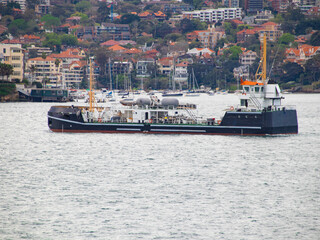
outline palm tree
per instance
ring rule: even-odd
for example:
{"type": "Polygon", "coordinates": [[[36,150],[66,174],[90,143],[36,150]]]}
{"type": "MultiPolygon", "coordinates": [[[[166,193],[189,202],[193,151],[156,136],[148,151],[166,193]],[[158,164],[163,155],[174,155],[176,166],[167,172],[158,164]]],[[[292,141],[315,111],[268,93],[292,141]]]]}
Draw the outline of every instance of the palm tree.
{"type": "Polygon", "coordinates": [[[31,65],[29,68],[29,69],[31,73],[32,79],[32,84],[34,81],[34,74],[37,69],[35,65],[31,65]]]}
{"type": "MultiPolygon", "coordinates": [[[[59,61],[58,57],[56,60],[55,58],[55,65],[57,69],[57,72],[59,72],[60,59],[59,61]]],[[[56,73],[57,77],[56,75],[56,85],[57,87],[58,77],[58,73],[56,73]]]]}

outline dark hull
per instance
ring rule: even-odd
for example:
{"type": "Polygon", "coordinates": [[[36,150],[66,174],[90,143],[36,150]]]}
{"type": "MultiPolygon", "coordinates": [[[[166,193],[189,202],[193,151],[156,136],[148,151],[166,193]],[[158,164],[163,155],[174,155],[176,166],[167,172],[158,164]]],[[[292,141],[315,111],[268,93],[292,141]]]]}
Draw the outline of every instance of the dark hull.
{"type": "Polygon", "coordinates": [[[298,134],[298,128],[296,110],[290,110],[274,112],[257,112],[253,113],[237,112],[227,112],[224,117],[220,125],[203,125],[169,124],[135,123],[104,123],[94,122],[90,123],[84,122],[78,108],[51,107],[50,111],[48,113],[48,124],[50,129],[54,132],[79,132],[120,133],[140,133],[163,134],[195,134],[218,135],[262,135],[285,134],[298,134]]]}

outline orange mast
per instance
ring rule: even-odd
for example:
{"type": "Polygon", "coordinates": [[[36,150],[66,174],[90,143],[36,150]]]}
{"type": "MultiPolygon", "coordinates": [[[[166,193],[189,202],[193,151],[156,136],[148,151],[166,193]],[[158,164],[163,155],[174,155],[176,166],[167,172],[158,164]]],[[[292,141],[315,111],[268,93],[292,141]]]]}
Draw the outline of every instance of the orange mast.
{"type": "Polygon", "coordinates": [[[266,60],[267,56],[267,47],[266,34],[264,34],[263,39],[263,48],[262,57],[259,66],[255,75],[256,76],[256,80],[261,80],[264,86],[266,83],[267,77],[266,72],[267,74],[267,64],[266,60]],[[258,72],[261,68],[261,73],[258,73],[258,72]]]}

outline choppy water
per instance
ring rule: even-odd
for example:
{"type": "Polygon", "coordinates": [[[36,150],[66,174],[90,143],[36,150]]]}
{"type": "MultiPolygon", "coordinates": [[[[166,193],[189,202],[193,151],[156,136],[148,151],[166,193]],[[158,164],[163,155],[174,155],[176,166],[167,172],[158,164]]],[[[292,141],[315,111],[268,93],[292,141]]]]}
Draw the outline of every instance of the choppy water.
{"type": "MultiPolygon", "coordinates": [[[[46,115],[51,103],[0,103],[0,239],[185,239],[306,239],[311,240],[320,239],[320,95],[287,95],[286,103],[297,105],[300,134],[291,136],[265,137],[166,135],[122,134],[81,134],[53,133],[48,130],[46,115]]],[[[224,107],[238,102],[237,97],[232,95],[217,95],[212,97],[204,96],[199,99],[189,98],[202,104],[199,111],[206,116],[219,116],[224,107]]]]}

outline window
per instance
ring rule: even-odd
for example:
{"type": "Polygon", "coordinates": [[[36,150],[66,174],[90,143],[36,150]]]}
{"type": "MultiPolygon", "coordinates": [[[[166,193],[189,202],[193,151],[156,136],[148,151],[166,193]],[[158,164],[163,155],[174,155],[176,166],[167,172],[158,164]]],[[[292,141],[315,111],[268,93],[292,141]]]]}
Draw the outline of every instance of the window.
{"type": "Polygon", "coordinates": [[[258,93],[259,93],[259,89],[261,89],[259,87],[255,87],[255,92],[258,93]]]}
{"type": "Polygon", "coordinates": [[[6,53],[6,48],[3,48],[3,53],[6,53]]]}

